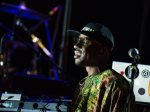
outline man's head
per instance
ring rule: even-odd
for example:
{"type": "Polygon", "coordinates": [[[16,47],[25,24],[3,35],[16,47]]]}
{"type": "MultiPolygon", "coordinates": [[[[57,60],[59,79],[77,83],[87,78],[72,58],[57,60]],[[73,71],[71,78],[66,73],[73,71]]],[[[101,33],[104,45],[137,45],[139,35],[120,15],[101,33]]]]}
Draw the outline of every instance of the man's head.
{"type": "Polygon", "coordinates": [[[75,41],[74,46],[75,52],[74,59],[75,57],[75,62],[77,65],[86,66],[97,66],[101,64],[105,64],[109,57],[110,52],[114,47],[114,39],[112,34],[110,30],[105,26],[101,24],[97,23],[88,23],[81,31],[81,32],[76,31],[72,30],[68,30],[69,34],[69,36],[74,37],[75,41]]]}

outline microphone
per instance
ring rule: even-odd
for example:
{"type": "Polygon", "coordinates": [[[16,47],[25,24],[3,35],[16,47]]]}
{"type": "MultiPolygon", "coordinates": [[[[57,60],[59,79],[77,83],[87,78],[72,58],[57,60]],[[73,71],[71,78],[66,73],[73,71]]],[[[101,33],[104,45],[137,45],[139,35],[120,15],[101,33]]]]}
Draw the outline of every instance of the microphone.
{"type": "Polygon", "coordinates": [[[49,15],[53,16],[51,15],[53,15],[59,10],[60,6],[55,6],[50,12],[49,10],[49,15]]]}
{"type": "Polygon", "coordinates": [[[130,48],[132,49],[129,49],[128,54],[130,57],[134,59],[134,60],[132,64],[132,65],[127,66],[125,70],[125,73],[128,78],[133,80],[133,79],[137,78],[139,74],[139,70],[137,66],[138,60],[139,62],[140,57],[138,49],[134,48],[130,48]]]}
{"type": "Polygon", "coordinates": [[[132,49],[129,49],[128,54],[130,57],[135,59],[138,60],[140,59],[140,55],[138,49],[134,48],[130,48],[132,49]]]}

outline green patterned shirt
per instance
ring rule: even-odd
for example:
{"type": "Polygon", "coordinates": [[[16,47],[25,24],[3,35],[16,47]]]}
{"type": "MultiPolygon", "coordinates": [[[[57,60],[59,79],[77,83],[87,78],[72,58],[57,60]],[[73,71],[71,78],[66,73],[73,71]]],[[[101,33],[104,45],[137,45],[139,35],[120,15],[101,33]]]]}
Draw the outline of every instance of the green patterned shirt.
{"type": "Polygon", "coordinates": [[[115,71],[110,69],[103,72],[95,75],[91,75],[86,77],[80,81],[79,86],[79,87],[76,92],[75,97],[72,103],[74,103],[73,104],[71,112],[132,112],[133,106],[132,107],[131,102],[133,105],[134,101],[134,94],[132,94],[130,85],[128,81],[121,75],[119,74],[115,71]]]}

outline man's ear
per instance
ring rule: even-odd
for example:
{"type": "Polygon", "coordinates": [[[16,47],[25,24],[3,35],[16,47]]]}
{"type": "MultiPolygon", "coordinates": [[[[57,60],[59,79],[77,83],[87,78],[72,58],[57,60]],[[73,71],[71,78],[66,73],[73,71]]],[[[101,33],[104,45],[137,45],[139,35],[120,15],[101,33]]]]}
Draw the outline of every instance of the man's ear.
{"type": "Polygon", "coordinates": [[[103,54],[104,50],[104,47],[100,47],[98,51],[99,54],[103,54]]]}
{"type": "Polygon", "coordinates": [[[98,54],[103,55],[101,54],[105,55],[103,54],[108,54],[108,48],[104,46],[102,47],[100,47],[99,51],[98,49],[98,54]]]}

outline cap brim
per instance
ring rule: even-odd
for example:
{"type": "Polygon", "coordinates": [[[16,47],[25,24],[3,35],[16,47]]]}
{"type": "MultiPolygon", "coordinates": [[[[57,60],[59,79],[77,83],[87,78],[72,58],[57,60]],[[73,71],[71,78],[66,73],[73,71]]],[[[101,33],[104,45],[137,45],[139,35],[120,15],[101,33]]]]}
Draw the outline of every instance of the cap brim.
{"type": "Polygon", "coordinates": [[[82,33],[81,32],[73,30],[67,30],[67,33],[69,37],[73,38],[80,37],[78,36],[82,33]]]}

